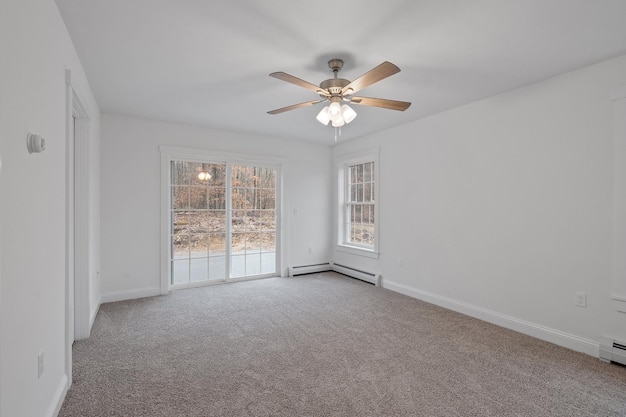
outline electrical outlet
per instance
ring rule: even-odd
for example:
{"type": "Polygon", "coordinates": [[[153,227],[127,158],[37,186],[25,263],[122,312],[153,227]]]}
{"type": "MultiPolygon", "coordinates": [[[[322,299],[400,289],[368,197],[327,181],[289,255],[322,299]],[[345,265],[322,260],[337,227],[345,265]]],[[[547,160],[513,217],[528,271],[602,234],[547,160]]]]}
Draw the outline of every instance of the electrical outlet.
{"type": "Polygon", "coordinates": [[[403,257],[399,257],[398,260],[398,264],[400,267],[404,267],[404,259],[403,257]]]}
{"type": "Polygon", "coordinates": [[[308,254],[312,254],[313,253],[313,249],[312,246],[308,246],[308,254]]]}
{"type": "Polygon", "coordinates": [[[38,355],[38,378],[42,378],[41,377],[44,371],[44,352],[45,351],[41,350],[38,355]]]}
{"type": "Polygon", "coordinates": [[[580,307],[587,307],[587,297],[586,293],[582,292],[576,292],[576,305],[580,307]]]}

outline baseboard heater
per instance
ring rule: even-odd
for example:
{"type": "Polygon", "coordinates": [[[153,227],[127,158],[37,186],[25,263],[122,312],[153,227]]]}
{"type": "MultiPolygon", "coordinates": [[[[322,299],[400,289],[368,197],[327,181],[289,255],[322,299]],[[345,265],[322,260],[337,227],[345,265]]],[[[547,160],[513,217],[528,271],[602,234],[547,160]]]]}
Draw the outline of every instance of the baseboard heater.
{"type": "Polygon", "coordinates": [[[602,337],[600,340],[600,359],[605,362],[615,362],[626,366],[626,343],[617,341],[609,338],[602,337]]]}
{"type": "Polygon", "coordinates": [[[348,276],[371,283],[377,286],[380,286],[381,276],[378,274],[372,273],[339,264],[328,262],[330,263],[324,263],[300,266],[293,266],[288,268],[289,276],[292,277],[300,275],[322,272],[329,271],[333,271],[348,276]]]}
{"type": "Polygon", "coordinates": [[[327,263],[323,263],[310,265],[298,266],[293,266],[288,268],[289,277],[293,277],[299,275],[309,274],[313,273],[329,271],[332,270],[331,265],[328,261],[327,263]]]}
{"type": "Polygon", "coordinates": [[[379,287],[381,278],[379,274],[375,274],[350,267],[340,264],[332,263],[332,270],[339,273],[358,279],[364,281],[371,283],[379,287]]]}

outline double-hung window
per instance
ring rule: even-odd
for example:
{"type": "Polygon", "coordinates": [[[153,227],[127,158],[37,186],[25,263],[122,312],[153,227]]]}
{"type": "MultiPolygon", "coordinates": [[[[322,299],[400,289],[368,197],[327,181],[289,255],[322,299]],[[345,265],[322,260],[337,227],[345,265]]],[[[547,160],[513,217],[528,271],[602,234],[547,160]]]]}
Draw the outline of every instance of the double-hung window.
{"type": "Polygon", "coordinates": [[[371,151],[362,154],[344,157],[338,159],[339,206],[338,221],[338,249],[367,256],[378,256],[378,196],[379,192],[378,181],[378,151],[371,151]]]}

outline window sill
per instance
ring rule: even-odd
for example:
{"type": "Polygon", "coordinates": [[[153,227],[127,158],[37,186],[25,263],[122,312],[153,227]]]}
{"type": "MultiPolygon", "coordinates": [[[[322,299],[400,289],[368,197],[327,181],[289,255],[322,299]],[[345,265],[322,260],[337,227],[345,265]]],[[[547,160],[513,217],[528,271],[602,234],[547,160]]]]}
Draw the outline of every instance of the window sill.
{"type": "Polygon", "coordinates": [[[343,244],[338,244],[335,248],[339,251],[361,256],[377,259],[379,258],[379,252],[372,250],[367,249],[343,244]]]}

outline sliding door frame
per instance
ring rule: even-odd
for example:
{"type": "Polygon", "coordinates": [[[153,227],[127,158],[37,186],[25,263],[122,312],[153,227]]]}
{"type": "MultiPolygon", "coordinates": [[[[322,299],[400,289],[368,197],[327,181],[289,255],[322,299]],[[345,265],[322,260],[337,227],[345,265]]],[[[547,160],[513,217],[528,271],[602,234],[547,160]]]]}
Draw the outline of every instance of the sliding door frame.
{"type": "MultiPolygon", "coordinates": [[[[231,171],[228,167],[234,165],[256,165],[275,168],[276,172],[276,263],[277,268],[275,276],[281,276],[285,268],[284,262],[285,258],[284,230],[285,230],[282,213],[283,200],[282,195],[284,168],[284,159],[269,156],[253,155],[203,149],[190,148],[161,145],[159,149],[161,154],[161,200],[160,204],[161,214],[161,294],[167,294],[172,288],[170,281],[171,273],[170,252],[170,224],[171,200],[170,167],[171,161],[182,161],[202,163],[222,163],[227,165],[227,175],[231,175],[231,171]]],[[[225,281],[213,281],[199,282],[183,286],[185,287],[210,285],[219,283],[249,279],[262,278],[258,277],[229,278],[229,268],[227,268],[225,281]]],[[[230,207],[230,191],[227,186],[227,208],[230,207]]],[[[227,234],[227,245],[230,244],[229,232],[227,234]]]]}

